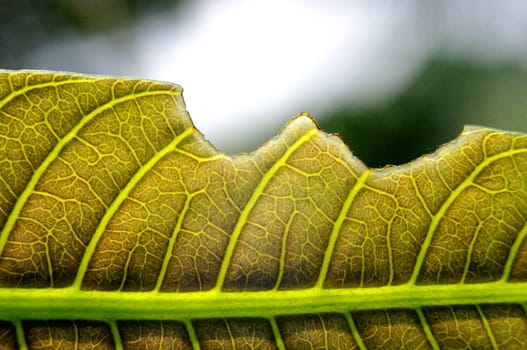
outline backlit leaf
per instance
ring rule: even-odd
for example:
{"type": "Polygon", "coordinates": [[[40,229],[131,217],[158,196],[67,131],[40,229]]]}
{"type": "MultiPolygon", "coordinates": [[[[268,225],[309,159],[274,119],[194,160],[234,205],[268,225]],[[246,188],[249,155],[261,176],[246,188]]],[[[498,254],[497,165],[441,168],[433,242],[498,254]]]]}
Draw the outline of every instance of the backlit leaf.
{"type": "Polygon", "coordinates": [[[404,165],[370,170],[335,136],[322,132],[310,116],[303,114],[291,120],[278,136],[250,154],[230,155],[219,153],[192,125],[177,85],[156,82],[47,72],[0,72],[0,348],[28,348],[323,349],[355,349],[522,348],[527,346],[527,135],[468,126],[455,140],[431,154],[404,165]]]}

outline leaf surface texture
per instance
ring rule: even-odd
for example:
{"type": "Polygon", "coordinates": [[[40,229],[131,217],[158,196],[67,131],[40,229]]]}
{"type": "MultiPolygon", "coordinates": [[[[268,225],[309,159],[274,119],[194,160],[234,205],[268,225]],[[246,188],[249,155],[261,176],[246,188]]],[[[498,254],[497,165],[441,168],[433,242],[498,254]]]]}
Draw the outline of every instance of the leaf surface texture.
{"type": "Polygon", "coordinates": [[[181,87],[168,83],[49,72],[1,71],[0,80],[0,343],[3,348],[250,349],[392,349],[486,348],[520,349],[527,346],[527,241],[527,135],[469,126],[452,142],[408,164],[369,170],[338,137],[322,132],[307,113],[290,120],[277,137],[250,154],[229,155],[218,152],[194,127],[183,103],[181,87]]]}

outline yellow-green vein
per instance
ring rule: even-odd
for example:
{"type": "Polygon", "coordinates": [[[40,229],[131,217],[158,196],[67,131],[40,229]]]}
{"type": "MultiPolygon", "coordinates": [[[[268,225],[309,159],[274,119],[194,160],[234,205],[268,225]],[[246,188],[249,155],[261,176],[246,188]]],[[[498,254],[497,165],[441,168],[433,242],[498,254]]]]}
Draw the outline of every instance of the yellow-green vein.
{"type": "Polygon", "coordinates": [[[411,276],[408,282],[410,284],[415,284],[425,259],[426,254],[431,243],[434,234],[440,222],[450,207],[462,192],[472,184],[474,180],[481,172],[484,169],[495,161],[521,153],[527,153],[527,149],[515,149],[493,155],[493,156],[486,158],[476,167],[472,171],[469,176],[464,179],[454,190],[452,190],[447,198],[436,213],[432,218],[429,227],[415,263],[415,265],[411,276]]]}
{"type": "Polygon", "coordinates": [[[184,324],[187,332],[187,334],[193,350],[200,350],[200,345],[194,328],[191,321],[187,319],[188,320],[184,320],[184,324]]]}
{"type": "Polygon", "coordinates": [[[422,308],[416,308],[416,313],[420,322],[426,337],[429,343],[432,347],[435,350],[439,350],[440,348],[427,320],[422,310],[422,308]]]}
{"type": "Polygon", "coordinates": [[[190,203],[194,195],[187,195],[182,209],[178,216],[177,220],[168,244],[162,264],[157,280],[156,284],[152,292],[158,292],[160,289],[164,280],[172,254],[177,237],[180,231],[185,217],[187,212],[190,207],[190,203]]]}
{"type": "Polygon", "coordinates": [[[465,283],[465,280],[468,273],[469,272],[470,264],[472,261],[472,257],[474,253],[474,250],[476,242],[482,227],[482,222],[479,222],[477,227],[472,238],[471,238],[466,256],[467,256],[464,267],[462,276],[461,277],[460,283],[465,283]]]}
{"type": "Polygon", "coordinates": [[[163,349],[163,347],[165,339],[165,333],[164,324],[161,320],[159,323],[160,331],[160,339],[159,348],[162,349],[163,349]]]}
{"type": "Polygon", "coordinates": [[[96,247],[106,228],[111,219],[117,211],[125,199],[128,198],[131,191],[137,184],[147,173],[151,169],[165,156],[176,149],[180,142],[193,133],[194,129],[189,127],[176,137],[168,144],[160,150],[142,166],[138,170],[127,183],[107,209],[104,215],[100,221],[84,253],[78,268],[76,277],[72,285],[73,288],[80,289],[83,279],[88,267],[88,265],[96,249],[96,247]]]}
{"type": "Polygon", "coordinates": [[[79,339],[79,330],[76,322],[74,321],[72,321],[73,326],[74,330],[74,343],[75,345],[74,350],[76,350],[78,349],[79,339]]]}
{"type": "Polygon", "coordinates": [[[284,153],[262,177],[260,181],[254,190],[250,198],[245,207],[241,212],[235,227],[231,235],[220,269],[216,285],[214,289],[220,291],[225,279],[239,236],[248,219],[250,213],[268,184],[280,168],[285,164],[287,160],[300,146],[308,141],[318,133],[318,129],[313,125],[313,129],[310,130],[303,135],[290,146],[284,153]]]}
{"type": "Polygon", "coordinates": [[[77,83],[93,83],[97,80],[93,79],[84,79],[72,80],[71,79],[58,82],[53,80],[48,82],[31,85],[25,85],[22,89],[14,90],[3,98],[0,102],[0,109],[2,108],[11,101],[17,97],[22,95],[29,91],[49,87],[53,87],[77,83]]]}
{"type": "Polygon", "coordinates": [[[492,348],[496,350],[499,349],[496,340],[486,316],[480,306],[481,305],[477,305],[475,306],[476,308],[478,313],[483,324],[490,341],[492,345],[492,348]]]}
{"type": "Polygon", "coordinates": [[[337,240],[343,224],[354,200],[359,192],[362,188],[370,174],[370,170],[366,169],[356,180],[354,184],[351,188],[342,206],[329,237],[328,244],[325,251],[323,261],[320,270],[318,278],[315,284],[315,288],[322,288],[326,277],[337,240]]]}
{"type": "Polygon", "coordinates": [[[28,346],[26,341],[24,329],[22,324],[20,320],[13,320],[12,323],[15,329],[16,337],[18,345],[20,350],[27,350],[28,346]]]}
{"type": "Polygon", "coordinates": [[[527,220],[524,225],[520,231],[517,235],[515,240],[511,247],[504,267],[502,276],[500,281],[506,282],[510,275],[513,263],[516,257],[517,253],[521,246],[527,234],[527,220]]]}
{"type": "Polygon", "coordinates": [[[274,288],[275,290],[279,288],[282,281],[285,268],[285,262],[287,250],[287,241],[290,230],[291,224],[295,216],[294,214],[291,214],[288,221],[285,226],[283,232],[281,245],[279,265],[279,269],[277,279],[274,288]]]}
{"type": "Polygon", "coordinates": [[[365,345],[356,325],[352,315],[350,312],[346,312],[344,315],[347,322],[352,336],[360,350],[367,350],[367,349],[366,345],[365,345]]]}
{"type": "Polygon", "coordinates": [[[123,350],[123,346],[121,338],[119,329],[115,320],[109,320],[108,323],[115,347],[116,350],[123,350]]]}
{"type": "Polygon", "coordinates": [[[229,338],[231,342],[232,349],[236,349],[236,339],[233,334],[230,327],[229,323],[227,319],[223,319],[225,325],[229,336],[229,338]]]}
{"type": "Polygon", "coordinates": [[[276,346],[277,346],[278,350],[286,350],[285,345],[284,345],[280,330],[275,317],[270,317],[268,320],[271,326],[276,346]]]}
{"type": "Polygon", "coordinates": [[[139,93],[134,95],[127,95],[117,99],[109,101],[95,109],[81,119],[54,147],[34,172],[31,178],[22,192],[19,196],[0,234],[0,256],[8,239],[9,233],[13,228],[17,219],[18,219],[23,208],[41,178],[52,162],[56,160],[67,144],[75,138],[83,127],[100,113],[118,104],[126,102],[137,98],[156,95],[173,94],[173,92],[167,91],[151,91],[139,93]]]}
{"type": "Polygon", "coordinates": [[[323,317],[319,314],[317,314],[317,318],[318,317],[320,321],[322,326],[322,330],[324,337],[324,347],[325,349],[329,349],[329,345],[328,332],[326,324],[323,317]]]}

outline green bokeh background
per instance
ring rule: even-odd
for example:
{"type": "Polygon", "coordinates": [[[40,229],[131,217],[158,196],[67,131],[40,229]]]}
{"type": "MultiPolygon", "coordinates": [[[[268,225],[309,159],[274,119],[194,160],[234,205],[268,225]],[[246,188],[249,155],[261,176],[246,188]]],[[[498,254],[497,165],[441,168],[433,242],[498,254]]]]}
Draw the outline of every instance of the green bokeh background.
{"type": "Polygon", "coordinates": [[[433,152],[438,146],[451,140],[462,131],[464,125],[476,125],[516,131],[527,132],[527,73],[514,66],[504,66],[488,67],[465,61],[450,61],[437,59],[429,62],[409,86],[392,99],[374,106],[359,108],[355,106],[342,106],[320,120],[320,124],[323,129],[339,133],[354,152],[369,166],[378,167],[390,164],[401,164],[427,153],[433,152]]]}
{"type": "MultiPolygon", "coordinates": [[[[380,167],[390,164],[401,164],[426,153],[433,152],[438,146],[454,138],[466,124],[484,125],[489,127],[527,132],[527,71],[516,64],[481,64],[466,58],[447,57],[439,52],[433,59],[429,60],[409,84],[390,98],[374,103],[338,105],[323,115],[315,115],[321,127],[330,132],[339,133],[352,150],[369,166],[380,167]]],[[[82,34],[107,31],[117,28],[124,28],[141,17],[166,11],[167,7],[177,9],[184,1],[162,0],[67,0],[44,1],[30,0],[10,1],[0,0],[0,68],[14,69],[29,68],[25,63],[35,47],[45,45],[47,41],[58,37],[69,30],[82,34]]],[[[252,149],[255,145],[247,145],[246,149],[252,149]]]]}

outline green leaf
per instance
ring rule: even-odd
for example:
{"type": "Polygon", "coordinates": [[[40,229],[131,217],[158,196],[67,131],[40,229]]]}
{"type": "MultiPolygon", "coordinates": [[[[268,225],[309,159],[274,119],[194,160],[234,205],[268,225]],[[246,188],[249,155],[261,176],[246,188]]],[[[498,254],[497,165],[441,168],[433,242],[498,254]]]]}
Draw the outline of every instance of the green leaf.
{"type": "Polygon", "coordinates": [[[320,131],[313,119],[304,113],[288,123],[278,136],[251,154],[228,155],[217,152],[192,125],[177,85],[156,82],[47,72],[1,72],[0,84],[0,344],[5,348],[170,348],[191,349],[244,348],[282,349],[449,348],[521,348],[527,345],[527,135],[468,126],[458,138],[432,154],[395,168],[369,169],[336,137],[320,131]]]}

